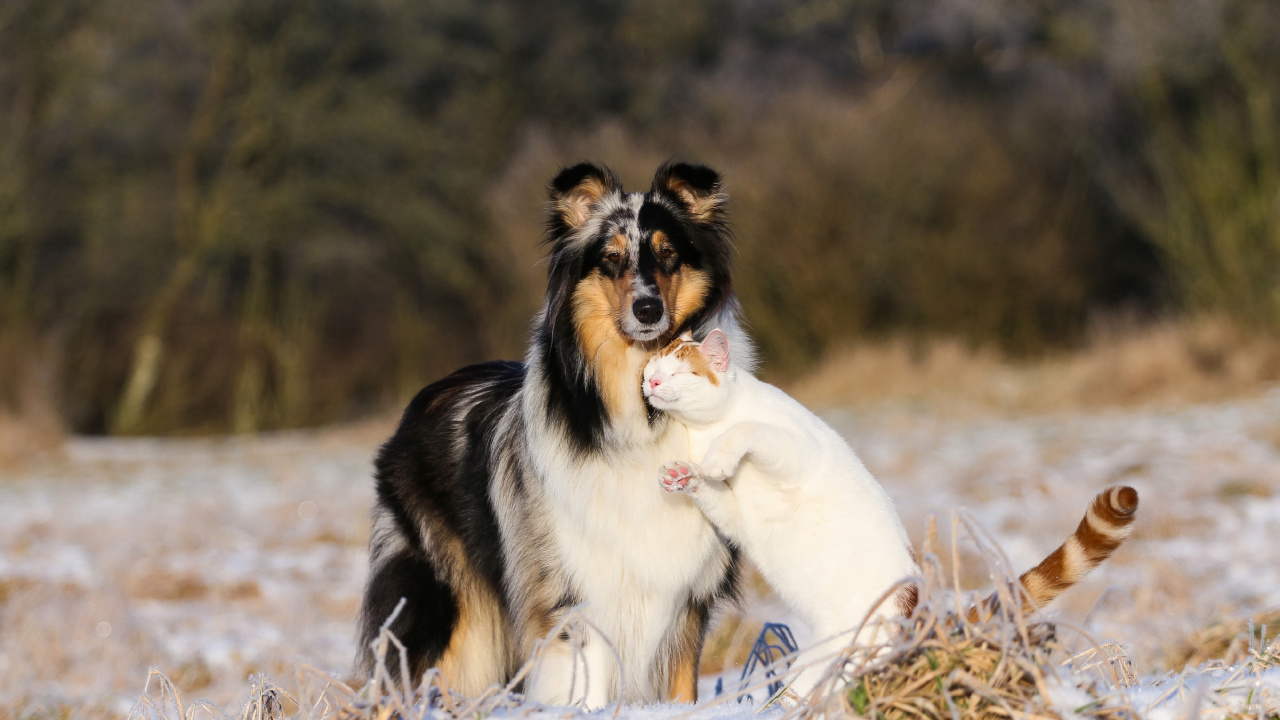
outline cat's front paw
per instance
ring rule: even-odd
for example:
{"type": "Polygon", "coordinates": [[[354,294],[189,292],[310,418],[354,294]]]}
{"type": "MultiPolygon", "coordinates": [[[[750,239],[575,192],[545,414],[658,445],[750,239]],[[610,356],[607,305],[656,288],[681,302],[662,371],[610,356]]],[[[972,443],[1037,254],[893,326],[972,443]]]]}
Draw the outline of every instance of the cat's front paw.
{"type": "Polygon", "coordinates": [[[718,450],[713,447],[706,455],[700,467],[700,475],[709,480],[724,481],[731,477],[735,474],[742,459],[742,455],[718,450]]]}
{"type": "Polygon", "coordinates": [[[660,485],[666,492],[682,492],[695,490],[700,483],[700,478],[697,469],[692,463],[680,461],[666,463],[661,466],[659,472],[660,485]]]}

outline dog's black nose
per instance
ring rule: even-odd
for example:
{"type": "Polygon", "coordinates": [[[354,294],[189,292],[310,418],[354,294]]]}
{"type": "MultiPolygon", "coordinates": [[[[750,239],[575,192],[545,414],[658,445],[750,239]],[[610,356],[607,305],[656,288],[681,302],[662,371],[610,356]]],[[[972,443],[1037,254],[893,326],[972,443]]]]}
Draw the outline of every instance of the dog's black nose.
{"type": "Polygon", "coordinates": [[[637,320],[646,325],[655,323],[662,319],[663,315],[663,305],[661,300],[656,298],[645,298],[636,301],[633,305],[633,313],[637,320]]]}

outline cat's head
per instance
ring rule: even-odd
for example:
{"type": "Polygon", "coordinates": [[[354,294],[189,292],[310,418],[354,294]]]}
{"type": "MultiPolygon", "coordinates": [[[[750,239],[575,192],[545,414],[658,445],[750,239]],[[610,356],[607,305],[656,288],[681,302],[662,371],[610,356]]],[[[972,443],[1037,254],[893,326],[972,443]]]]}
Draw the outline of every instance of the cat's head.
{"type": "Polygon", "coordinates": [[[694,340],[691,334],[685,333],[650,358],[644,368],[642,392],[651,406],[666,412],[687,423],[711,423],[719,419],[725,411],[730,394],[733,379],[728,339],[720,329],[711,330],[701,343],[694,340]]]}

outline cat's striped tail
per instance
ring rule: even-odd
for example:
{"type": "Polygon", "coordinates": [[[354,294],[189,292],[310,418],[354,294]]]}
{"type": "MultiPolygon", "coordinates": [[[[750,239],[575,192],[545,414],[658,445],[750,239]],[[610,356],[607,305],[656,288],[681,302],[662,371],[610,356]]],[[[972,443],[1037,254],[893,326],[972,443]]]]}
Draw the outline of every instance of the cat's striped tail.
{"type": "MultiPolygon", "coordinates": [[[[1139,500],[1137,491],[1127,486],[1115,486],[1105,490],[1096,496],[1074,533],[1059,547],[1036,566],[1022,575],[1019,579],[1027,592],[1023,600],[1022,612],[1026,615],[1052,601],[1112,554],[1131,533],[1139,500]]],[[[997,597],[994,593],[982,605],[991,611],[997,604],[997,597]]],[[[971,621],[976,619],[977,608],[970,610],[971,621]]]]}

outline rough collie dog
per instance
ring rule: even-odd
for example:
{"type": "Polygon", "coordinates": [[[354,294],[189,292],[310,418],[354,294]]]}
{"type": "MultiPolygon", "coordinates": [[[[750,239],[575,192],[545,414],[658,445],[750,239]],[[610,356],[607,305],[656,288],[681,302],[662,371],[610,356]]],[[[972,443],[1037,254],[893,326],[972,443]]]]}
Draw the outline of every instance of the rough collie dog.
{"type": "MultiPolygon", "coordinates": [[[[736,590],[737,559],[688,497],[653,492],[653,468],[690,450],[685,430],[647,406],[641,394],[641,372],[649,355],[686,330],[701,338],[716,326],[725,330],[736,356],[750,364],[751,348],[737,321],[737,304],[730,290],[730,247],[719,174],[704,166],[670,163],[659,168],[648,193],[623,193],[618,177],[605,167],[583,164],[562,171],[550,184],[548,289],[525,362],[493,362],[467,367],[425,388],[413,399],[376,461],[377,500],[373,513],[369,577],[360,618],[358,671],[368,673],[375,661],[372,641],[401,598],[407,602],[389,629],[407,646],[409,672],[416,678],[436,666],[454,689],[471,695],[508,680],[570,608],[583,607],[583,634],[558,633],[523,687],[539,702],[604,705],[622,693],[626,702],[695,701],[698,660],[711,608],[736,590]]],[[[386,667],[396,674],[400,660],[390,657],[386,667]]]]}

